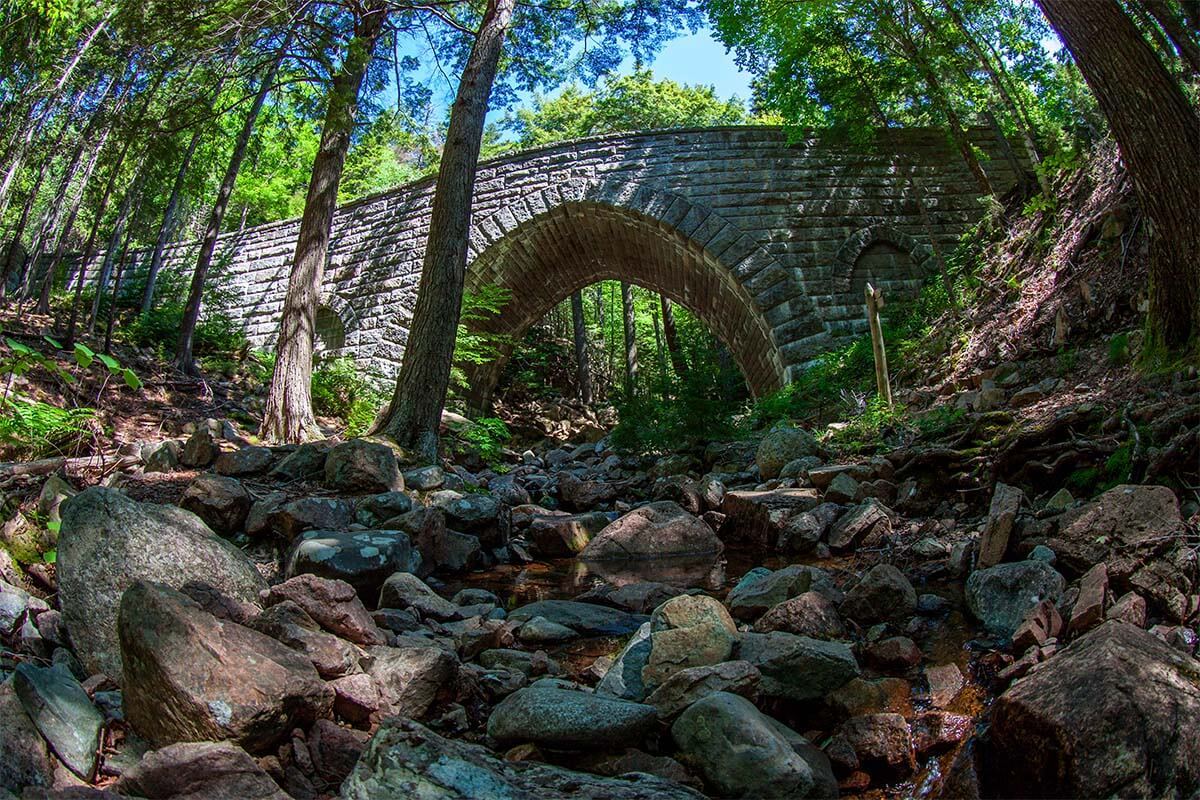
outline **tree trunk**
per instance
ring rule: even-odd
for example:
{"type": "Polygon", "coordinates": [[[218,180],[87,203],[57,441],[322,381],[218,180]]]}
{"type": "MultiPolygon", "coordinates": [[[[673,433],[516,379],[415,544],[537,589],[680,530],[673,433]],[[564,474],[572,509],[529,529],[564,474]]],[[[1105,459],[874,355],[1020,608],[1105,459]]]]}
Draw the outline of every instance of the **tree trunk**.
{"type": "Polygon", "coordinates": [[[625,358],[625,393],[627,399],[635,396],[638,376],[638,352],[636,336],[636,324],[632,294],[632,288],[629,283],[621,282],[622,309],[624,330],[625,358]]]}
{"type": "Polygon", "coordinates": [[[589,365],[586,326],[584,316],[582,295],[580,291],[576,291],[571,296],[571,301],[574,345],[576,358],[578,397],[583,404],[588,405],[592,402],[592,393],[590,369],[589,365]]]}
{"type": "Polygon", "coordinates": [[[687,372],[687,366],[679,342],[672,301],[664,295],[660,294],[664,334],[666,345],[672,367],[676,375],[681,381],[685,379],[687,372]]]}
{"type": "Polygon", "coordinates": [[[198,372],[193,357],[194,334],[201,314],[204,287],[214,255],[224,216],[258,116],[273,86],[275,76],[286,54],[294,33],[290,30],[269,70],[262,78],[254,100],[236,140],[212,209],[195,266],[184,311],[174,363],[179,370],[192,376],[198,372]]]}
{"type": "Polygon", "coordinates": [[[436,460],[438,428],[449,381],[465,276],[472,195],[489,98],[515,5],[515,0],[488,0],[486,11],[462,75],[453,108],[435,190],[426,251],[411,330],[393,397],[379,429],[403,446],[417,448],[425,459],[436,460]]]}
{"type": "Polygon", "coordinates": [[[1200,74],[1200,43],[1198,43],[1194,33],[1188,30],[1186,24],[1165,0],[1141,0],[1143,6],[1166,33],[1174,47],[1192,75],[1200,74]]]}
{"type": "Polygon", "coordinates": [[[175,220],[185,180],[191,160],[201,139],[204,128],[198,125],[181,160],[160,226],[151,258],[147,275],[147,280],[141,304],[140,313],[146,315],[152,308],[157,278],[162,265],[165,250],[175,226],[175,220]]]}
{"type": "Polygon", "coordinates": [[[314,325],[340,182],[357,112],[359,90],[388,16],[387,4],[374,0],[355,21],[355,32],[329,92],[320,145],[315,159],[281,318],[281,328],[276,350],[277,358],[260,433],[264,439],[298,443],[321,434],[312,410],[311,385],[314,325]]]}
{"type": "Polygon", "coordinates": [[[1143,210],[1153,227],[1150,240],[1149,353],[1161,347],[1180,353],[1200,337],[1200,216],[1194,212],[1200,204],[1200,120],[1178,85],[1117,1],[1037,0],[1041,8],[1072,55],[1109,122],[1143,210]]]}
{"type": "Polygon", "coordinates": [[[96,322],[98,318],[103,296],[114,268],[119,260],[123,233],[134,203],[140,191],[142,171],[139,167],[138,174],[127,189],[117,214],[96,284],[92,303],[86,327],[86,333],[90,336],[94,331],[96,322]]]}

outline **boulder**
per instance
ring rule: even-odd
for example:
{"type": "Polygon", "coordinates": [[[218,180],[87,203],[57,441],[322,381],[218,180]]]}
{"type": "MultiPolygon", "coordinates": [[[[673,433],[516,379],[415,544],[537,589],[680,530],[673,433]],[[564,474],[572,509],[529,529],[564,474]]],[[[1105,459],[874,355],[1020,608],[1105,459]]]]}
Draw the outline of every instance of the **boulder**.
{"type": "Polygon", "coordinates": [[[302,533],[294,542],[284,561],[284,573],[287,578],[306,573],[347,582],[364,596],[374,596],[388,577],[397,571],[416,572],[420,570],[422,556],[412,546],[408,535],[400,531],[385,530],[352,531],[346,532],[311,530],[302,533]]]}
{"type": "Polygon", "coordinates": [[[458,660],[453,654],[427,640],[411,637],[400,637],[395,647],[371,647],[368,651],[374,661],[366,671],[373,679],[379,690],[382,711],[415,719],[423,717],[432,705],[439,692],[453,680],[457,672],[458,660]]]}
{"type": "Polygon", "coordinates": [[[647,690],[652,690],[681,669],[717,664],[729,658],[738,634],[736,624],[719,601],[703,595],[680,595],[668,601],[654,611],[650,621],[651,629],[649,640],[650,647],[642,674],[643,683],[647,690]]]}
{"type": "Polygon", "coordinates": [[[440,466],[426,466],[403,472],[403,476],[406,487],[419,491],[433,491],[442,487],[445,482],[445,474],[440,466]]]}
{"type": "Polygon", "coordinates": [[[379,800],[383,798],[510,798],[514,800],[591,800],[703,800],[703,795],[676,783],[641,773],[634,773],[614,778],[606,778],[534,762],[508,762],[481,746],[447,739],[413,721],[396,718],[386,721],[374,736],[341,789],[342,800],[379,800]]]}
{"type": "Polygon", "coordinates": [[[305,480],[318,478],[323,475],[327,456],[333,447],[332,442],[321,441],[302,444],[296,447],[271,470],[270,476],[288,482],[305,480]]]}
{"type": "Polygon", "coordinates": [[[760,567],[748,571],[730,591],[727,601],[731,614],[740,620],[753,620],[786,600],[809,591],[819,591],[832,599],[841,597],[830,576],[819,568],[802,565],[795,565],[774,571],[760,567]]]}
{"type": "Polygon", "coordinates": [[[293,726],[306,724],[332,713],[333,694],[307,658],[266,635],[234,623],[218,620],[185,596],[165,586],[139,581],[126,590],[121,600],[118,625],[124,667],[123,700],[126,719],[138,733],[157,747],[183,741],[232,740],[252,751],[264,751],[290,733],[293,726]]]}
{"type": "Polygon", "coordinates": [[[137,764],[123,773],[114,788],[123,796],[129,795],[152,800],[289,800],[290,796],[281,790],[268,774],[242,749],[228,742],[182,742],[146,753],[137,764]]]}
{"type": "Polygon", "coordinates": [[[355,513],[356,521],[368,527],[378,527],[382,523],[394,517],[409,513],[413,507],[412,499],[405,492],[397,491],[389,491],[365,497],[357,505],[355,513]]]}
{"type": "Polygon", "coordinates": [[[1003,561],[1017,514],[1025,497],[1020,489],[997,481],[991,501],[987,520],[979,541],[979,546],[976,567],[981,569],[993,566],[1003,561]]]}
{"type": "Polygon", "coordinates": [[[379,595],[378,608],[407,609],[415,612],[423,619],[431,619],[439,621],[448,621],[462,619],[465,612],[461,606],[443,598],[416,576],[407,572],[397,572],[389,577],[383,584],[379,595]]]}
{"type": "Polygon", "coordinates": [[[324,484],[332,490],[356,493],[397,491],[404,490],[404,481],[399,469],[395,453],[386,445],[361,439],[353,439],[336,446],[329,452],[324,462],[324,484]]]}
{"type": "Polygon", "coordinates": [[[26,788],[47,787],[53,784],[55,779],[55,759],[18,697],[11,681],[0,681],[0,797],[4,796],[4,790],[19,792],[26,788]]]}
{"type": "Polygon", "coordinates": [[[1109,621],[1084,635],[1008,689],[993,705],[989,733],[981,745],[979,764],[981,782],[988,796],[1068,797],[1192,797],[1200,788],[1200,663],[1166,645],[1151,634],[1124,623],[1109,621]]]}
{"type": "Polygon", "coordinates": [[[217,536],[195,515],[176,507],[134,502],[116,490],[93,486],[64,503],[57,562],[60,605],[77,655],[90,672],[100,672],[119,682],[123,676],[117,633],[117,609],[124,591],[137,581],[153,581],[178,589],[190,586],[210,588],[234,601],[259,606],[259,593],[267,585],[240,549],[217,536]]]}
{"type": "Polygon", "coordinates": [[[61,521],[60,511],[62,502],[78,493],[72,485],[59,475],[55,474],[48,477],[43,484],[38,496],[36,508],[40,517],[51,522],[57,522],[61,521]]]}
{"type": "Polygon", "coordinates": [[[837,785],[828,762],[816,747],[807,746],[801,737],[760,712],[745,697],[718,691],[691,705],[672,725],[671,734],[684,759],[698,768],[719,796],[739,798],[837,798],[837,785]]]}
{"type": "Polygon", "coordinates": [[[609,525],[609,517],[602,512],[587,512],[578,514],[551,514],[535,516],[530,523],[526,534],[536,550],[541,556],[551,558],[572,556],[583,550],[594,537],[609,525]]]}
{"type": "Polygon", "coordinates": [[[778,476],[785,465],[797,459],[807,456],[824,457],[823,449],[817,439],[808,431],[798,428],[778,426],[766,434],[758,446],[755,456],[755,462],[763,479],[767,480],[778,476]]]}
{"type": "Polygon", "coordinates": [[[300,574],[272,587],[265,594],[265,605],[270,606],[288,600],[295,602],[315,621],[326,630],[352,642],[365,646],[385,643],[385,638],[376,626],[352,586],[343,581],[322,578],[311,574],[300,574]]]}
{"type": "Polygon", "coordinates": [[[861,767],[869,771],[880,773],[888,779],[904,779],[916,771],[916,762],[910,727],[904,716],[894,713],[879,713],[852,717],[840,727],[838,732],[853,749],[861,767]]]}
{"type": "Polygon", "coordinates": [[[671,720],[693,703],[717,692],[725,692],[738,695],[753,700],[757,698],[761,676],[757,668],[745,661],[727,661],[719,664],[686,668],[676,672],[650,693],[645,702],[655,707],[661,720],[671,720]]]}
{"type": "Polygon", "coordinates": [[[181,446],[179,442],[174,440],[169,440],[156,445],[148,445],[142,449],[143,469],[144,473],[169,473],[175,471],[180,465],[180,456],[181,446]]]}
{"type": "Polygon", "coordinates": [[[831,642],[779,632],[766,633],[743,633],[736,652],[737,658],[750,662],[762,675],[761,688],[763,695],[787,698],[800,701],[817,699],[839,688],[859,675],[859,667],[849,647],[843,643],[831,642]]]}
{"type": "Polygon", "coordinates": [[[234,451],[223,452],[217,457],[213,468],[217,474],[232,477],[241,477],[258,475],[267,471],[275,460],[275,454],[270,448],[258,446],[247,446],[234,451]]]}
{"type": "Polygon", "coordinates": [[[538,616],[567,627],[584,636],[621,636],[631,634],[646,620],[645,616],[634,615],[621,611],[593,604],[562,600],[545,600],[523,606],[509,613],[508,620],[515,622],[524,622],[538,616]]]}
{"type": "Polygon", "coordinates": [[[861,624],[870,625],[878,622],[903,620],[915,613],[917,601],[915,589],[904,575],[891,564],[878,564],[869,570],[859,583],[848,592],[840,608],[843,615],[861,624]]]}
{"type": "Polygon", "coordinates": [[[217,533],[230,534],[241,530],[247,518],[251,504],[250,495],[235,478],[209,474],[201,474],[188,486],[180,503],[181,507],[195,514],[217,533]]]}
{"type": "Polygon", "coordinates": [[[780,488],[767,491],[751,491],[739,490],[726,492],[720,510],[726,515],[722,528],[723,536],[757,547],[770,547],[776,544],[791,519],[800,514],[814,510],[821,503],[815,488],[780,488]]]}
{"type": "Polygon", "coordinates": [[[289,542],[305,530],[313,529],[324,530],[346,530],[354,521],[353,507],[346,501],[338,498],[316,497],[304,497],[284,503],[270,513],[270,527],[278,536],[289,542]]]}
{"type": "Polygon", "coordinates": [[[835,522],[829,531],[828,540],[830,548],[836,550],[846,550],[859,547],[876,547],[892,531],[890,510],[874,498],[870,498],[849,511],[835,522]]]}
{"type": "Polygon", "coordinates": [[[18,665],[12,679],[14,689],[27,714],[53,751],[71,771],[84,780],[89,780],[94,771],[99,744],[99,737],[105,721],[103,716],[92,703],[86,692],[69,670],[62,666],[40,667],[25,662],[18,665]]]}
{"type": "Polygon", "coordinates": [[[307,656],[320,676],[328,680],[359,671],[360,662],[366,660],[366,654],[354,645],[334,635],[321,630],[319,625],[298,605],[291,601],[283,601],[272,606],[248,622],[248,626],[307,656]]]}
{"type": "Polygon", "coordinates": [[[712,529],[701,520],[685,511],[675,502],[663,501],[646,505],[632,511],[608,525],[595,536],[579,554],[580,559],[597,561],[616,560],[638,560],[658,558],[695,556],[714,554],[720,551],[721,545],[712,529]]]}
{"type": "Polygon", "coordinates": [[[1091,502],[1069,510],[1057,518],[1057,532],[1047,537],[1030,538],[1030,544],[1045,544],[1056,553],[1058,565],[1071,575],[1080,575],[1101,561],[1106,563],[1110,579],[1121,586],[1152,556],[1165,548],[1184,527],[1177,498],[1171,489],[1161,486],[1121,485],[1107,491],[1091,502]]]}
{"type": "Polygon", "coordinates": [[[559,473],[557,482],[558,494],[565,508],[576,511],[588,511],[609,503],[618,498],[627,488],[625,481],[607,481],[583,480],[569,472],[559,473]]]}
{"type": "Polygon", "coordinates": [[[496,497],[490,494],[462,494],[450,491],[436,492],[432,497],[433,506],[444,511],[450,524],[468,530],[478,530],[495,524],[502,509],[502,502],[496,497]]]}
{"type": "Polygon", "coordinates": [[[1044,562],[1031,560],[1006,563],[971,573],[966,583],[965,596],[968,609],[975,618],[981,621],[990,632],[999,636],[1012,637],[1030,610],[1044,600],[1057,604],[1065,587],[1065,579],[1054,568],[1044,562]]]}
{"type": "Polygon", "coordinates": [[[858,498],[860,491],[860,483],[848,472],[843,471],[836,474],[824,492],[824,501],[844,505],[854,502],[858,498]]]}
{"type": "Polygon", "coordinates": [[[845,638],[847,634],[845,627],[834,603],[827,597],[819,592],[809,591],[774,606],[754,624],[753,631],[761,633],[780,631],[820,639],[833,640],[845,638]]]}
{"type": "Polygon", "coordinates": [[[576,601],[596,603],[639,614],[648,613],[673,597],[693,591],[655,581],[640,581],[621,585],[603,584],[576,597],[576,601]]]}
{"type": "Polygon", "coordinates": [[[179,457],[179,462],[185,466],[196,468],[202,468],[211,464],[219,454],[219,450],[213,435],[206,427],[200,427],[188,438],[179,457]]]}
{"type": "Polygon", "coordinates": [[[540,617],[534,617],[521,625],[517,635],[523,644],[532,645],[554,644],[577,638],[578,634],[571,629],[540,617]]]}
{"type": "Polygon", "coordinates": [[[492,711],[487,728],[488,735],[501,743],[528,742],[561,749],[617,748],[636,744],[654,728],[657,718],[655,709],[651,706],[586,692],[546,687],[527,687],[508,696],[492,711]]]}
{"type": "Polygon", "coordinates": [[[596,693],[641,702],[648,693],[643,678],[643,672],[649,658],[651,629],[650,622],[645,622],[626,643],[602,677],[596,688],[596,693]]]}

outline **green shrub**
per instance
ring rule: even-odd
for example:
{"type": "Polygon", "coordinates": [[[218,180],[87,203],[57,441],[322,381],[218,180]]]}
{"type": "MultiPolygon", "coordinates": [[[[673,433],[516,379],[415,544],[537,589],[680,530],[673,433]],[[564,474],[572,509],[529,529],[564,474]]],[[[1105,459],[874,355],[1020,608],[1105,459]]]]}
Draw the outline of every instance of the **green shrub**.
{"type": "Polygon", "coordinates": [[[618,406],[619,423],[613,430],[611,440],[614,447],[627,452],[646,453],[673,452],[693,444],[699,439],[718,440],[735,436],[740,429],[735,420],[739,406],[724,399],[716,399],[689,393],[668,399],[649,396],[640,396],[620,402],[618,406]]]}
{"type": "MultiPolygon", "coordinates": [[[[169,302],[157,306],[145,315],[139,314],[123,327],[122,339],[138,347],[152,347],[160,356],[165,357],[174,352],[178,342],[184,314],[183,303],[169,302]]],[[[212,356],[222,356],[227,357],[244,352],[249,346],[244,330],[231,317],[219,311],[211,311],[198,323],[193,340],[193,352],[197,357],[212,356]]]]}
{"type": "Polygon", "coordinates": [[[1130,362],[1130,345],[1128,333],[1121,333],[1114,336],[1110,339],[1108,356],[1111,363],[1115,365],[1122,365],[1130,362]]]}
{"type": "Polygon", "coordinates": [[[72,451],[77,444],[90,435],[89,423],[95,416],[95,410],[90,408],[62,409],[39,401],[22,398],[0,398],[0,451],[8,458],[20,460],[30,460],[72,451]]]}
{"type": "MultiPolygon", "coordinates": [[[[347,434],[351,436],[361,435],[371,424],[385,399],[370,376],[362,374],[352,358],[340,357],[321,362],[313,372],[311,388],[314,412],[320,415],[339,418],[347,424],[347,434]]],[[[274,358],[268,355],[263,361],[270,361],[270,367],[262,363],[268,382],[274,366],[274,358]]]]}
{"type": "Polygon", "coordinates": [[[457,434],[458,438],[477,451],[481,459],[488,465],[494,465],[498,463],[502,455],[504,446],[511,440],[511,434],[505,423],[497,418],[478,418],[457,434]]]}

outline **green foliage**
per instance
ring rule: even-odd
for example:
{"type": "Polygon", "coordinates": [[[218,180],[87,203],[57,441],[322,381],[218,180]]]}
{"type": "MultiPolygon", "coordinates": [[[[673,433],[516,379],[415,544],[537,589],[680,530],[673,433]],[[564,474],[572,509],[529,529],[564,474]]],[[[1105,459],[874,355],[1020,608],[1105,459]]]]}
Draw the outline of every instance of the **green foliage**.
{"type": "MultiPolygon", "coordinates": [[[[146,314],[136,316],[123,329],[122,338],[133,345],[152,348],[162,357],[167,357],[177,346],[185,309],[181,302],[163,302],[146,314]]],[[[205,314],[197,325],[194,338],[193,351],[198,357],[219,355],[226,356],[244,351],[249,345],[241,326],[228,315],[218,310],[205,314]]]]}
{"type": "Polygon", "coordinates": [[[735,437],[740,429],[735,420],[739,406],[723,399],[688,393],[667,399],[653,396],[636,396],[618,403],[619,422],[610,435],[612,444],[618,450],[641,453],[664,453],[677,452],[702,440],[718,440],[735,437]]]}
{"type": "Polygon", "coordinates": [[[874,396],[867,401],[861,414],[855,416],[845,425],[835,430],[829,438],[829,444],[842,451],[855,453],[878,448],[882,444],[893,434],[909,425],[903,406],[897,403],[889,407],[880,397],[874,396]]]}
{"type": "Polygon", "coordinates": [[[1120,333],[1115,335],[1110,339],[1108,349],[1108,357],[1110,362],[1115,365],[1122,365],[1128,363],[1131,357],[1130,342],[1128,333],[1120,333]]]}
{"type": "Polygon", "coordinates": [[[0,396],[0,451],[8,458],[19,460],[31,460],[70,451],[82,439],[90,435],[89,423],[95,416],[95,410],[90,408],[63,409],[43,402],[20,397],[0,396]]]}
{"type": "Polygon", "coordinates": [[[353,359],[348,357],[341,357],[322,362],[313,371],[311,388],[314,413],[339,418],[347,424],[347,436],[359,436],[367,430],[385,399],[384,395],[376,389],[377,383],[359,371],[353,359]]]}
{"type": "Polygon", "coordinates": [[[631,75],[609,75],[594,89],[586,89],[576,85],[569,86],[552,98],[537,96],[529,108],[522,108],[505,120],[505,127],[514,132],[520,147],[531,147],[598,134],[629,131],[743,124],[750,119],[740,99],[720,100],[711,86],[681,84],[668,79],[655,79],[650,69],[637,68],[631,75]]]}
{"type": "Polygon", "coordinates": [[[1061,348],[1056,356],[1055,363],[1055,373],[1061,377],[1067,377],[1074,373],[1078,362],[1079,352],[1073,348],[1061,348]]]}
{"type": "Polygon", "coordinates": [[[511,440],[511,434],[504,422],[497,418],[485,418],[474,419],[470,424],[457,433],[457,437],[477,452],[480,458],[488,465],[497,465],[502,455],[504,446],[511,440]]]}
{"type": "Polygon", "coordinates": [[[509,337],[482,331],[480,325],[501,314],[511,297],[511,292],[496,285],[488,284],[481,287],[478,292],[464,292],[459,323],[457,328],[450,387],[452,393],[464,391],[469,387],[464,366],[486,364],[499,358],[503,347],[510,342],[509,337]]]}

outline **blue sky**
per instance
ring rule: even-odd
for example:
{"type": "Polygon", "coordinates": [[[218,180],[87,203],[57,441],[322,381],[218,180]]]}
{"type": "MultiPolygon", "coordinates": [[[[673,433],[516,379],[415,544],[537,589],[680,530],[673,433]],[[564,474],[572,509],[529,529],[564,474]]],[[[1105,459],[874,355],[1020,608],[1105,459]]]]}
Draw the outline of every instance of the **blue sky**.
{"type": "MultiPolygon", "coordinates": [[[[751,75],[740,70],[722,44],[715,40],[706,27],[696,33],[675,38],[666,44],[650,65],[656,77],[667,78],[686,84],[712,85],[721,98],[726,99],[735,95],[744,101],[749,101],[751,75]]],[[[441,74],[427,49],[418,45],[407,51],[429,66],[422,79],[433,91],[442,108],[448,106],[455,88],[450,81],[456,81],[457,76],[441,74]]],[[[498,122],[504,115],[503,110],[489,113],[488,122],[498,122]]],[[[394,101],[394,89],[390,86],[385,92],[384,102],[389,104],[394,101]]],[[[628,73],[633,70],[633,60],[628,58],[620,71],[628,73]]]]}

